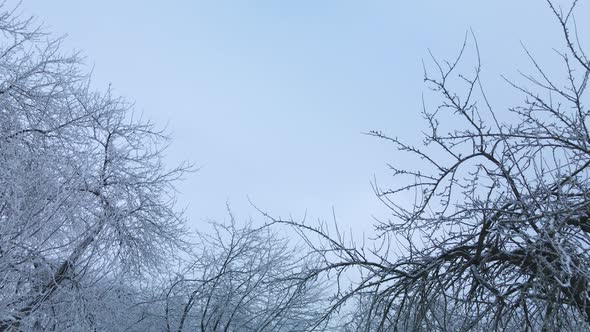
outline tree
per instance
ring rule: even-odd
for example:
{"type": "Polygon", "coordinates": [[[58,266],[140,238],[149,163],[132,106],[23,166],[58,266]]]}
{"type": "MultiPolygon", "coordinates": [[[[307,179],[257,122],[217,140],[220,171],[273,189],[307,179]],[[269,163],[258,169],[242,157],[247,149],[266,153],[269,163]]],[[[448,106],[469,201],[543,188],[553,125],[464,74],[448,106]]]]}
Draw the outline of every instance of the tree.
{"type": "Polygon", "coordinates": [[[280,237],[268,228],[254,228],[249,224],[238,228],[232,216],[230,224],[214,224],[215,232],[211,235],[201,234],[199,243],[184,268],[165,290],[165,318],[166,326],[162,330],[175,331],[308,331],[318,320],[325,302],[324,285],[320,281],[306,278],[306,271],[316,265],[313,256],[302,255],[296,248],[291,247],[286,239],[280,237]]]}
{"type": "Polygon", "coordinates": [[[89,77],[85,75],[78,56],[61,54],[59,39],[52,39],[29,20],[23,20],[6,10],[0,17],[1,44],[0,53],[0,331],[15,329],[34,330],[89,330],[97,327],[94,308],[113,296],[119,282],[131,279],[137,285],[146,277],[164,267],[168,258],[184,245],[183,217],[174,208],[174,183],[189,169],[185,164],[169,170],[163,165],[162,154],[167,143],[167,136],[142,119],[133,115],[130,104],[109,91],[98,93],[91,90],[89,77]]]}
{"type": "Polygon", "coordinates": [[[563,34],[566,48],[559,53],[564,79],[554,78],[527,52],[537,73],[523,74],[524,84],[506,80],[524,99],[523,104],[510,109],[511,115],[506,116],[489,101],[480,80],[481,67],[476,43],[473,37],[477,59],[474,73],[459,73],[467,50],[467,39],[455,61],[445,62],[432,58],[435,75],[425,74],[425,80],[431,89],[441,97],[441,104],[431,111],[426,108],[423,113],[428,126],[423,147],[417,147],[378,131],[369,134],[390,142],[400,151],[407,153],[422,162],[419,168],[392,168],[398,186],[391,189],[375,187],[379,197],[392,211],[392,219],[377,223],[378,242],[370,248],[345,241],[341,235],[332,236],[327,227],[313,227],[294,221],[271,218],[272,222],[293,225],[308,239],[315,233],[320,241],[310,241],[313,251],[322,254],[326,264],[310,273],[310,278],[332,272],[340,285],[334,301],[323,319],[329,319],[354,298],[359,303],[349,325],[353,329],[372,331],[379,330],[478,330],[579,331],[588,329],[590,320],[590,137],[586,90],[590,73],[590,61],[581,47],[573,17],[578,1],[564,10],[547,1],[563,34]],[[351,284],[341,277],[354,268],[360,277],[351,284]],[[398,199],[409,192],[417,197],[413,205],[405,205],[398,199]]]}

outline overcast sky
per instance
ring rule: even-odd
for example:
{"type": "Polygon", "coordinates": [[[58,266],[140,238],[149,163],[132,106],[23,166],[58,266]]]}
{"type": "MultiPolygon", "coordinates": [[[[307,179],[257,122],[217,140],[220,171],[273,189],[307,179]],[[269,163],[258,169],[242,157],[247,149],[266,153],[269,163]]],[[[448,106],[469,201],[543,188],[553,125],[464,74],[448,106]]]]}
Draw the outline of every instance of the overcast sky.
{"type": "Polygon", "coordinates": [[[135,101],[137,109],[160,126],[166,125],[174,138],[168,154],[169,164],[187,159],[202,168],[180,185],[179,203],[186,207],[192,225],[199,227],[204,220],[226,220],[225,202],[229,201],[240,218],[261,219],[248,205],[247,196],[260,207],[276,215],[300,217],[306,211],[309,219],[330,219],[333,207],[341,224],[359,231],[372,223],[372,216],[384,218],[388,215],[371,191],[372,177],[383,183],[392,182],[386,166],[387,162],[403,162],[403,157],[385,143],[361,134],[375,129],[416,142],[424,127],[420,115],[422,93],[430,101],[429,93],[423,83],[422,59],[428,60],[428,49],[443,58],[453,56],[461,45],[466,31],[472,29],[477,37],[484,67],[483,78],[494,106],[501,111],[520,100],[500,79],[500,74],[517,77],[517,68],[528,68],[521,41],[544,62],[551,63],[552,47],[562,47],[557,26],[544,2],[536,0],[463,1],[370,1],[316,0],[278,1],[134,1],[24,0],[20,9],[25,15],[34,15],[55,35],[68,35],[63,47],[82,51],[89,65],[94,67],[94,85],[104,89],[110,82],[117,93],[135,101]]]}

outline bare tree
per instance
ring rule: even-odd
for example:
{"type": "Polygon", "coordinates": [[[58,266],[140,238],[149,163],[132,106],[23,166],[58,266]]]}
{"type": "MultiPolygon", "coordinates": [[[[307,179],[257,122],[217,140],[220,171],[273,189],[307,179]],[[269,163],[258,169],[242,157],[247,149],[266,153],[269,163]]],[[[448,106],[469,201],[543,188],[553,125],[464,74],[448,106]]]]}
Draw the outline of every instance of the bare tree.
{"type": "Polygon", "coordinates": [[[84,330],[96,327],[92,311],[86,304],[100,302],[102,294],[98,291],[107,279],[113,282],[134,276],[137,283],[151,272],[157,272],[169,255],[183,245],[182,216],[174,210],[173,184],[188,168],[184,166],[166,170],[162,162],[162,153],[167,143],[167,137],[144,120],[134,117],[129,103],[107,91],[103,93],[93,92],[77,55],[61,54],[59,39],[53,39],[34,26],[32,20],[21,20],[11,12],[4,12],[0,17],[1,42],[0,47],[0,329],[84,330]]]}
{"type": "Polygon", "coordinates": [[[166,331],[306,331],[317,322],[325,303],[324,284],[316,279],[309,279],[306,272],[316,265],[314,259],[290,246],[286,239],[280,237],[268,228],[254,228],[249,224],[238,227],[232,217],[231,221],[228,225],[214,224],[215,232],[211,235],[201,234],[199,242],[185,269],[168,287],[165,294],[166,302],[166,331]]]}
{"type": "Polygon", "coordinates": [[[425,80],[431,89],[442,98],[440,105],[431,111],[426,108],[423,113],[428,126],[422,148],[377,131],[369,134],[391,142],[400,151],[421,162],[420,167],[404,168],[392,167],[397,187],[386,189],[375,186],[378,196],[392,210],[392,219],[377,224],[378,237],[373,247],[349,244],[338,234],[332,237],[325,226],[317,228],[289,220],[270,219],[275,222],[294,225],[307,239],[316,234],[320,242],[309,240],[314,250],[324,256],[326,264],[311,275],[332,273],[340,285],[331,308],[325,313],[324,320],[337,315],[337,311],[355,299],[356,313],[348,326],[355,330],[418,330],[459,331],[474,330],[579,331],[588,329],[590,320],[590,136],[588,129],[590,121],[586,90],[590,73],[590,61],[581,46],[573,17],[578,1],[563,9],[547,1],[565,40],[565,47],[558,54],[564,77],[552,77],[526,49],[536,73],[522,75],[521,82],[506,80],[524,99],[523,104],[510,109],[510,116],[496,109],[488,99],[480,79],[481,69],[477,44],[473,38],[477,62],[472,73],[461,73],[463,61],[469,49],[467,39],[456,59],[447,63],[431,57],[435,75],[425,73],[425,80]],[[341,277],[356,268],[359,276],[352,284],[341,277]],[[415,195],[415,204],[402,204],[408,193],[415,195]]]}

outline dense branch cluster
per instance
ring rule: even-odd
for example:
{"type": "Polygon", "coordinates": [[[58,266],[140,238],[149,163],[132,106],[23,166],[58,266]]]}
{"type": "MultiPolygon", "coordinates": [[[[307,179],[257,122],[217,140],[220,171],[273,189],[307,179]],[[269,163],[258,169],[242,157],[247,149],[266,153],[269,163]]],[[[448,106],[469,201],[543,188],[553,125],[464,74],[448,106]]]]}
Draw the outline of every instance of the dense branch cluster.
{"type": "Polygon", "coordinates": [[[187,169],[183,166],[170,170],[163,168],[160,154],[167,138],[146,122],[133,118],[125,101],[110,94],[90,92],[88,78],[81,73],[78,57],[60,54],[60,40],[51,40],[39,30],[30,30],[31,21],[19,21],[10,13],[5,13],[0,19],[3,40],[0,52],[0,331],[12,326],[22,329],[79,326],[93,322],[93,307],[110,288],[101,289],[105,283],[116,285],[124,276],[142,274],[157,268],[181,244],[182,222],[180,215],[173,210],[172,183],[187,169]]]}
{"type": "Polygon", "coordinates": [[[214,235],[201,235],[199,250],[192,256],[197,258],[166,287],[166,320],[168,329],[173,326],[172,330],[233,331],[309,331],[321,314],[320,310],[326,303],[322,284],[316,280],[306,280],[306,269],[317,264],[312,257],[301,256],[295,249],[288,246],[286,240],[280,238],[267,228],[255,229],[249,225],[239,229],[233,221],[228,226],[216,225],[214,235]]]}

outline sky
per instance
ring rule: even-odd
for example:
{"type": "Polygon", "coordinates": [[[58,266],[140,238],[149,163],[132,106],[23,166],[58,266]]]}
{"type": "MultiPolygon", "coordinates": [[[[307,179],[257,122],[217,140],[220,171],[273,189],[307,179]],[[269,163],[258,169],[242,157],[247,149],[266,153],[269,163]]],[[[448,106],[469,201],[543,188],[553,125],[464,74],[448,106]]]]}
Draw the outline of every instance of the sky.
{"type": "MultiPolygon", "coordinates": [[[[24,0],[18,10],[26,16],[32,15],[56,36],[68,35],[63,44],[64,50],[80,50],[93,74],[93,85],[104,90],[110,83],[116,93],[135,102],[135,109],[160,127],[165,127],[174,136],[166,158],[170,166],[187,159],[199,168],[178,185],[179,206],[184,207],[191,226],[200,229],[206,221],[227,221],[226,202],[239,219],[263,220],[247,200],[276,216],[330,221],[334,212],[341,227],[356,232],[369,231],[374,218],[387,219],[387,211],[374,195],[371,184],[375,179],[384,186],[393,182],[386,163],[404,163],[404,157],[389,144],[363,134],[371,130],[379,130],[418,144],[422,130],[426,129],[420,114],[423,95],[428,106],[434,107],[436,101],[423,82],[423,60],[428,64],[430,50],[440,58],[449,58],[456,54],[466,33],[471,30],[477,38],[483,65],[483,81],[494,106],[501,113],[522,99],[499,76],[518,77],[518,70],[530,68],[521,42],[544,63],[552,64],[555,55],[551,49],[563,47],[557,25],[544,1],[532,0],[508,1],[357,1],[337,0],[164,1],[124,1],[24,0]]],[[[588,32],[588,22],[578,22],[588,32]]]]}

